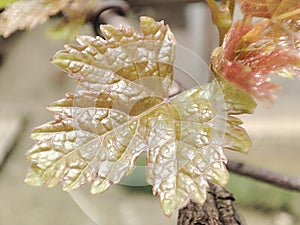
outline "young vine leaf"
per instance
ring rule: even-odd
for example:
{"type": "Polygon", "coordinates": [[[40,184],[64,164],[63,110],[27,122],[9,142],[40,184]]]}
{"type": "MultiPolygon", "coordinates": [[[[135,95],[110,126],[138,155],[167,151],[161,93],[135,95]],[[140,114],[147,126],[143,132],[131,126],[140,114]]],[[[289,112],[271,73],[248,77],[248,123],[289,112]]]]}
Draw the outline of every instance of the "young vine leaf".
{"type": "Polygon", "coordinates": [[[43,0],[39,1],[35,0],[22,0],[13,3],[6,8],[0,15],[0,34],[7,37],[12,33],[20,29],[31,29],[40,24],[44,23],[50,16],[55,14],[59,12],[64,6],[70,2],[70,0],[52,0],[54,1],[43,0]]]}
{"type": "Polygon", "coordinates": [[[290,78],[300,75],[300,27],[299,23],[300,15],[300,5],[298,1],[264,1],[263,5],[256,1],[248,1],[240,0],[243,11],[246,15],[243,21],[239,21],[234,24],[229,31],[226,36],[222,47],[216,49],[213,54],[212,63],[215,73],[225,78],[253,96],[268,103],[274,101],[275,97],[275,92],[279,87],[271,81],[269,75],[274,74],[290,78]],[[263,17],[265,18],[253,23],[251,21],[251,15],[263,17]],[[295,3],[292,9],[291,2],[295,3]],[[269,7],[267,11],[264,7],[269,7]]]}
{"type": "Polygon", "coordinates": [[[296,0],[250,0],[252,1],[246,0],[237,0],[239,1],[242,12],[246,15],[251,15],[255,17],[270,18],[274,20],[280,20],[293,19],[300,18],[300,14],[299,10],[300,6],[300,2],[296,0]]]}
{"type": "Polygon", "coordinates": [[[24,182],[34,186],[46,185],[53,187],[59,183],[63,183],[63,190],[68,191],[78,188],[84,184],[91,183],[91,194],[100,193],[105,191],[112,185],[118,182],[133,170],[135,161],[144,151],[147,155],[146,172],[147,180],[153,187],[154,194],[158,194],[164,213],[169,216],[178,208],[183,207],[191,199],[200,203],[204,203],[209,180],[224,187],[228,180],[228,173],[225,166],[226,158],[222,150],[229,149],[247,153],[251,143],[246,131],[239,126],[243,123],[233,115],[252,112],[256,106],[253,99],[226,81],[216,80],[206,85],[187,90],[173,97],[169,97],[168,92],[173,79],[173,65],[175,54],[175,38],[167,26],[148,17],[140,17],[140,34],[130,27],[116,28],[110,25],[102,25],[101,29],[104,39],[97,37],[81,36],[77,38],[78,45],[66,45],[64,50],[58,52],[51,61],[57,65],[78,81],[78,90],[73,94],[66,94],[66,97],[50,105],[49,109],[55,113],[55,120],[34,129],[31,137],[37,142],[26,154],[26,159],[31,165],[24,182]]]}
{"type": "Polygon", "coordinates": [[[64,16],[59,25],[59,26],[54,29],[64,28],[69,25],[73,30],[77,30],[79,26],[83,24],[86,20],[89,14],[97,0],[74,0],[76,1],[68,0],[19,0],[7,6],[7,7],[0,15],[0,35],[7,37],[17,30],[27,29],[28,30],[33,28],[40,24],[46,22],[49,17],[56,14],[61,11],[64,16]]]}

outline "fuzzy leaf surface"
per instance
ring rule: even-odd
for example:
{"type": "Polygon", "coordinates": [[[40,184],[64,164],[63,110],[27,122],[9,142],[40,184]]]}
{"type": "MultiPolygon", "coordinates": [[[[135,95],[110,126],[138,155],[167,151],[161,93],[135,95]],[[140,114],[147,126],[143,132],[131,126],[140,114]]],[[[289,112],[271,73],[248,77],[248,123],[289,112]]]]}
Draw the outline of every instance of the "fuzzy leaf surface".
{"type": "Polygon", "coordinates": [[[300,19],[300,2],[297,0],[239,0],[242,12],[247,15],[249,14],[256,17],[270,18],[273,20],[281,20],[294,19],[292,20],[300,19]]]}
{"type": "Polygon", "coordinates": [[[5,10],[5,11],[0,14],[0,34],[7,38],[11,33],[17,30],[27,29],[31,29],[36,26],[45,22],[49,17],[49,16],[53,15],[57,13],[65,6],[71,1],[69,0],[22,0],[9,5],[5,10]]]}
{"type": "MultiPolygon", "coordinates": [[[[78,27],[84,24],[86,21],[96,3],[99,3],[99,0],[31,0],[21,0],[17,1],[10,1],[10,3],[4,11],[0,15],[0,35],[7,37],[15,31],[24,29],[29,30],[33,28],[42,23],[46,22],[49,17],[56,14],[61,11],[64,16],[64,18],[60,20],[60,23],[56,26],[52,28],[52,32],[61,30],[65,27],[70,27],[69,36],[73,33],[77,33],[78,27]]],[[[5,0],[3,4],[5,4],[5,0]]]]}
{"type": "Polygon", "coordinates": [[[240,127],[241,122],[233,115],[252,112],[255,106],[252,98],[226,81],[215,80],[209,84],[185,91],[173,97],[169,97],[169,88],[173,79],[173,65],[175,54],[175,40],[167,25],[147,17],[142,17],[140,23],[140,34],[131,28],[116,28],[107,24],[101,27],[104,38],[84,36],[77,37],[78,45],[68,45],[54,56],[52,61],[78,81],[78,88],[74,94],[67,94],[65,98],[52,104],[48,107],[55,115],[55,120],[34,129],[31,136],[37,143],[26,153],[26,160],[32,164],[24,181],[34,186],[47,185],[51,187],[59,183],[63,183],[63,189],[67,191],[75,189],[87,183],[91,183],[91,193],[100,193],[105,191],[113,184],[117,183],[134,169],[135,161],[144,151],[147,155],[146,175],[148,181],[153,187],[153,192],[158,195],[165,214],[170,215],[178,208],[182,207],[191,199],[200,203],[205,203],[208,180],[224,186],[228,180],[228,172],[225,166],[226,158],[223,152],[226,148],[246,153],[251,144],[246,131],[240,127]],[[238,97],[244,94],[244,101],[240,101],[238,97]]]}
{"type": "Polygon", "coordinates": [[[231,28],[226,37],[222,46],[214,51],[212,62],[215,72],[236,85],[254,97],[270,104],[276,97],[275,92],[279,86],[271,82],[269,74],[276,74],[285,77],[293,78],[300,75],[300,30],[299,21],[291,19],[287,21],[283,20],[278,21],[267,19],[263,19],[254,23],[246,19],[245,20],[236,22],[231,28]]]}

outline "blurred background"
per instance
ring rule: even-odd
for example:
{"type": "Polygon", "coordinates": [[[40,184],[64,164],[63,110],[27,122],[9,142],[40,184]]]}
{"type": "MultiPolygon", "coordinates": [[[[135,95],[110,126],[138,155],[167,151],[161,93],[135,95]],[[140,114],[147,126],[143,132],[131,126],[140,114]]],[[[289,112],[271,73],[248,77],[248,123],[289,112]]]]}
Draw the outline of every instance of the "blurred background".
{"type": "MultiPolygon", "coordinates": [[[[56,51],[62,49],[65,41],[50,38],[47,31],[55,22],[58,18],[52,18],[46,23],[30,31],[17,32],[6,39],[0,37],[0,166],[0,225],[92,225],[96,224],[141,225],[176,224],[176,215],[166,218],[159,206],[158,198],[152,196],[150,187],[132,187],[121,185],[117,185],[104,194],[97,196],[90,196],[85,189],[74,192],[70,195],[62,191],[60,186],[51,189],[45,188],[33,188],[24,184],[23,180],[27,171],[28,164],[24,161],[24,154],[34,143],[30,138],[30,133],[32,128],[53,119],[53,115],[44,108],[50,103],[63,97],[65,92],[73,92],[76,87],[76,82],[70,79],[49,61],[56,51]]],[[[276,78],[276,82],[282,86],[278,99],[272,107],[266,108],[263,104],[259,105],[254,115],[243,116],[246,127],[253,141],[253,147],[247,155],[230,152],[225,153],[230,158],[300,178],[300,80],[285,80],[276,78]]],[[[218,39],[216,30],[211,22],[209,9],[204,2],[176,0],[130,0],[129,22],[137,26],[139,15],[145,15],[150,16],[158,20],[164,19],[175,35],[178,44],[192,50],[206,62],[209,62],[210,53],[217,45],[218,39]]],[[[234,194],[239,209],[249,225],[295,225],[300,224],[300,194],[281,189],[237,175],[232,175],[227,188],[234,194]]],[[[79,33],[94,35],[91,25],[87,25],[81,29],[79,33]]],[[[142,175],[136,174],[129,179],[144,179],[142,175]]]]}

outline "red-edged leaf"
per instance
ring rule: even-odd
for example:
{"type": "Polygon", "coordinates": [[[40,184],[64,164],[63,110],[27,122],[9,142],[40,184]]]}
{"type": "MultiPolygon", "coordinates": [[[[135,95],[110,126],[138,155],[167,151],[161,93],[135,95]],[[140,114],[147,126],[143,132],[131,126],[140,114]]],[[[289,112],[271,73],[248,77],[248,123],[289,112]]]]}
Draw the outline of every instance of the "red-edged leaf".
{"type": "Polygon", "coordinates": [[[267,19],[265,19],[252,24],[246,20],[243,22],[236,22],[231,29],[225,38],[223,46],[215,51],[213,55],[213,66],[216,72],[251,95],[267,102],[271,102],[275,99],[275,95],[274,91],[279,87],[272,83],[269,76],[271,74],[277,74],[286,77],[292,77],[299,74],[300,60],[299,27],[294,23],[274,23],[267,19]]]}
{"type": "Polygon", "coordinates": [[[253,16],[267,18],[271,18],[274,12],[275,12],[279,5],[281,1],[282,0],[239,0],[241,11],[245,14],[250,14],[253,16]]]}
{"type": "Polygon", "coordinates": [[[272,18],[272,20],[284,20],[291,19],[295,20],[300,18],[300,1],[296,0],[239,0],[241,11],[246,15],[251,15],[255,17],[270,18],[272,18]]]}

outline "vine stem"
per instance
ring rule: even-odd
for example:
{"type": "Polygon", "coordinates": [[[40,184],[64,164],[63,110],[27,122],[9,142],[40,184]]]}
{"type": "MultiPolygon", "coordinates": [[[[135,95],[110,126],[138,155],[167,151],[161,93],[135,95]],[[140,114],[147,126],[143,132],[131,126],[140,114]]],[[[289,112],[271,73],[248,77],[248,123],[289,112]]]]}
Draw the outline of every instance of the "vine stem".
{"type": "Polygon", "coordinates": [[[219,4],[217,4],[215,0],[206,0],[211,12],[213,22],[217,28],[219,33],[219,45],[221,46],[223,42],[223,40],[226,34],[230,28],[232,24],[232,16],[234,9],[234,5],[232,0],[225,0],[223,1],[219,4]]]}
{"type": "Polygon", "coordinates": [[[288,189],[294,191],[300,192],[300,180],[293,177],[290,177],[286,175],[281,174],[262,168],[257,167],[240,162],[237,162],[232,160],[228,160],[227,167],[228,170],[234,173],[245,176],[274,185],[283,188],[288,189]]]}

